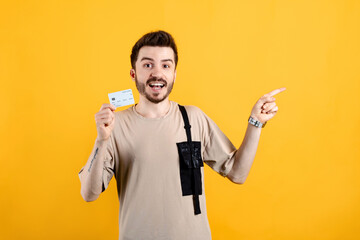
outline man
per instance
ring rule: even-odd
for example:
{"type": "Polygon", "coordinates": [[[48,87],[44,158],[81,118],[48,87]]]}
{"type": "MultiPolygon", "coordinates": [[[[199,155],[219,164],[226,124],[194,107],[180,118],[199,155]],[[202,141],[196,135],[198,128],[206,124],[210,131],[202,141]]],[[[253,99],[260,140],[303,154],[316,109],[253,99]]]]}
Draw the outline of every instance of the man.
{"type": "Polygon", "coordinates": [[[159,240],[182,239],[210,240],[211,236],[206,210],[203,175],[203,161],[220,174],[235,183],[243,184],[249,173],[256,152],[262,126],[275,115],[278,109],[275,103],[274,95],[286,89],[277,89],[261,97],[252,109],[245,137],[239,149],[236,149],[230,141],[210,118],[198,108],[194,106],[187,106],[183,108],[168,98],[176,78],[176,69],[178,58],[176,45],[171,35],[163,31],[147,33],[132,48],[130,75],[140,94],[139,102],[125,110],[115,113],[115,107],[110,104],[103,104],[95,117],[98,135],[96,139],[94,148],[85,166],[80,170],[81,194],[85,201],[94,201],[107,187],[114,174],[116,179],[120,205],[119,218],[119,239],[154,239],[159,240]]]}

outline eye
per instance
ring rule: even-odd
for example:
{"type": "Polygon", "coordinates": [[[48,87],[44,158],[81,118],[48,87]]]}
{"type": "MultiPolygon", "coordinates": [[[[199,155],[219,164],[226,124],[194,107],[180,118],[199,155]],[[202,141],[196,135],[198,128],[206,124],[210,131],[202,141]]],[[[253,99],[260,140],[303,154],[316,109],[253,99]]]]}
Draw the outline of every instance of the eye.
{"type": "Polygon", "coordinates": [[[153,65],[149,63],[143,65],[145,66],[143,67],[148,68],[152,66],[153,65]]]}
{"type": "Polygon", "coordinates": [[[163,68],[170,68],[170,66],[166,64],[162,65],[165,67],[163,68]]]}

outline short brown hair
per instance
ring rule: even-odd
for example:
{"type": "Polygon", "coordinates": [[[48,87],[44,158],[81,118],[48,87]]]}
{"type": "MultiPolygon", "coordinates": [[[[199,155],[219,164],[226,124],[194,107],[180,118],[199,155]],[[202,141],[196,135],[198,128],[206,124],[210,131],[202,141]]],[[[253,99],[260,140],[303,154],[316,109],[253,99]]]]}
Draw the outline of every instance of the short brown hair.
{"type": "Polygon", "coordinates": [[[170,34],[164,31],[161,30],[153,32],[150,32],[141,37],[135,44],[132,49],[132,52],[130,57],[131,59],[131,65],[134,70],[135,68],[136,62],[138,57],[139,51],[143,46],[155,46],[166,47],[170,47],[172,48],[174,52],[175,68],[176,68],[178,60],[178,56],[177,47],[173,38],[170,34]]]}

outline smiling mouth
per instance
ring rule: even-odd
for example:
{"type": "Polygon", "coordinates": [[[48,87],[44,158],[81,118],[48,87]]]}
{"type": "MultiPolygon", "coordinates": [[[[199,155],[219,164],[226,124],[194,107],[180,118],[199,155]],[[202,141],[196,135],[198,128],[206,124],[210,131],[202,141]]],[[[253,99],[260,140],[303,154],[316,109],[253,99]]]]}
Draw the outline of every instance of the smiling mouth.
{"type": "Polygon", "coordinates": [[[150,83],[149,85],[151,89],[156,91],[161,90],[164,86],[165,88],[165,84],[163,83],[150,83]]]}
{"type": "Polygon", "coordinates": [[[152,83],[148,85],[152,88],[162,88],[166,85],[162,83],[152,83]]]}

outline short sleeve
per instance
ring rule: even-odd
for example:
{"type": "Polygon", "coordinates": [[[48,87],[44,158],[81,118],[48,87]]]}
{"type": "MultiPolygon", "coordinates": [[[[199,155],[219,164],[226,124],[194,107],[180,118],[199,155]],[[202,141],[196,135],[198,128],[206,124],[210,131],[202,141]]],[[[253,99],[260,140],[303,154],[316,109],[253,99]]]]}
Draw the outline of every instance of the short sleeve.
{"type": "Polygon", "coordinates": [[[230,140],[226,136],[215,123],[212,119],[211,119],[203,112],[205,122],[203,123],[208,125],[204,127],[204,140],[205,144],[203,152],[203,161],[215,171],[224,177],[226,177],[231,170],[234,163],[235,158],[235,154],[237,150],[230,140]]]}

